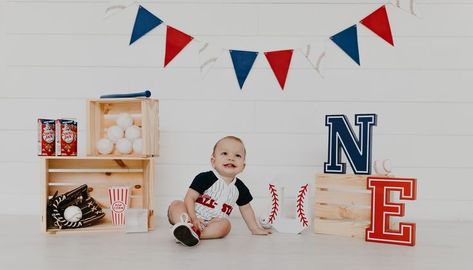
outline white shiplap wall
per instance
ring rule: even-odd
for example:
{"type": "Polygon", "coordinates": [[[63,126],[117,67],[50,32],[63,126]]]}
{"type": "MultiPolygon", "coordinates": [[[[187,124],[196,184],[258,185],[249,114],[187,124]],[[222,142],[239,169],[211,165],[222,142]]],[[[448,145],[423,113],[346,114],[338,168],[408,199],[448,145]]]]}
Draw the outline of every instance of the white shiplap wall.
{"type": "Polygon", "coordinates": [[[155,196],[155,205],[158,215],[164,216],[168,202],[183,196],[190,181],[197,172],[208,168],[210,152],[215,141],[222,136],[232,134],[242,137],[248,147],[247,168],[242,177],[255,195],[254,205],[257,213],[262,215],[267,205],[267,183],[273,179],[314,183],[315,174],[320,173],[327,154],[327,129],[324,125],[324,115],[345,113],[352,122],[355,113],[378,113],[378,126],[374,128],[374,159],[391,158],[396,176],[418,177],[418,201],[408,204],[406,214],[410,219],[473,220],[472,176],[473,128],[473,52],[473,0],[449,1],[434,0],[414,1],[418,17],[387,5],[396,47],[391,47],[362,26],[358,27],[361,64],[360,68],[333,44],[327,41],[328,37],[355,23],[385,2],[376,0],[296,1],[269,0],[251,1],[210,0],[202,1],[140,1],[144,6],[167,23],[201,40],[222,48],[264,51],[291,48],[302,48],[308,43],[319,43],[328,52],[321,65],[323,77],[316,73],[300,53],[295,52],[284,91],[280,89],[265,59],[260,54],[245,84],[243,91],[239,90],[229,55],[224,53],[205,79],[200,78],[197,61],[197,44],[192,43],[180,53],[166,69],[162,68],[164,53],[164,29],[162,25],[130,47],[128,43],[136,12],[136,5],[104,21],[104,10],[112,4],[107,1],[80,1],[66,0],[44,1],[0,1],[0,110],[1,114],[0,141],[0,166],[2,186],[0,190],[0,214],[39,214],[40,174],[39,159],[36,155],[36,118],[76,117],[79,121],[79,153],[85,155],[85,100],[104,94],[151,90],[154,98],[160,99],[161,156],[158,161],[155,196]]]}

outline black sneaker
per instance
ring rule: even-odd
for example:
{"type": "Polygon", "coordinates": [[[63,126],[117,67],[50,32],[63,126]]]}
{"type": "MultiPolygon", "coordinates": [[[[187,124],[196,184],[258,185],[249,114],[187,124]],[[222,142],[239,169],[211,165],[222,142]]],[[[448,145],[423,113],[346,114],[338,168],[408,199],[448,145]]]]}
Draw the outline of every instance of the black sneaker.
{"type": "Polygon", "coordinates": [[[172,228],[172,232],[177,242],[181,243],[186,246],[190,246],[189,247],[197,245],[199,243],[200,239],[199,237],[200,231],[194,229],[194,227],[190,222],[189,224],[189,219],[187,214],[182,214],[181,218],[181,222],[175,224],[172,228]]]}

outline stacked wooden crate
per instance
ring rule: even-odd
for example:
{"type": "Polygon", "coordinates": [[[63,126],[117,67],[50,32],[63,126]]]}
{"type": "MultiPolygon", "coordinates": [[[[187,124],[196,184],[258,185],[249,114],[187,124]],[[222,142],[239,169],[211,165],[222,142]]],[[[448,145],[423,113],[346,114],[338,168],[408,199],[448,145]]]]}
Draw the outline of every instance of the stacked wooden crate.
{"type": "Polygon", "coordinates": [[[112,224],[110,205],[107,193],[110,187],[125,186],[130,188],[131,193],[129,209],[146,209],[148,213],[148,230],[153,228],[153,186],[155,175],[155,167],[156,159],[159,154],[159,141],[158,100],[150,99],[101,99],[88,101],[87,157],[42,157],[43,202],[42,213],[42,231],[50,233],[72,231],[123,231],[125,227],[112,224]],[[89,195],[95,199],[103,209],[106,215],[98,224],[90,227],[60,230],[56,228],[48,227],[47,201],[57,192],[61,194],[83,184],[87,184],[89,195]],[[127,113],[133,116],[134,124],[141,128],[143,143],[141,153],[132,153],[124,155],[114,152],[108,155],[100,155],[95,146],[98,139],[104,136],[108,127],[112,125],[111,121],[118,113],[127,113]]]}
{"type": "MultiPolygon", "coordinates": [[[[158,100],[148,99],[99,99],[95,100],[89,100],[87,107],[88,111],[87,156],[100,156],[96,146],[97,141],[102,138],[107,137],[107,129],[114,125],[117,118],[121,113],[126,113],[133,118],[133,124],[139,126],[141,130],[143,142],[141,153],[131,153],[126,156],[140,156],[145,157],[154,156],[158,156],[159,152],[159,127],[158,123],[159,105],[158,100]]],[[[110,156],[124,156],[115,150],[110,156]]]]}
{"type": "Polygon", "coordinates": [[[329,174],[319,174],[316,179],[314,231],[317,233],[348,236],[356,238],[364,238],[365,230],[370,225],[371,211],[371,196],[366,187],[367,175],[329,174]]]}

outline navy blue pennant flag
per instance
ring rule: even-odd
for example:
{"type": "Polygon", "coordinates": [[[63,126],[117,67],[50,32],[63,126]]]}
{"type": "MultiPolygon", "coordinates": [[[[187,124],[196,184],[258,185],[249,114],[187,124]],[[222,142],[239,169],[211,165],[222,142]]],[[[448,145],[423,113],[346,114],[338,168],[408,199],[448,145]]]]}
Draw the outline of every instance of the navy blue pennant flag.
{"type": "Polygon", "coordinates": [[[360,65],[359,53],[358,47],[357,34],[357,28],[356,24],[330,37],[331,40],[338,46],[351,58],[359,65],[360,65]]]}
{"type": "Polygon", "coordinates": [[[244,83],[255,61],[258,54],[258,52],[247,51],[231,50],[230,49],[230,53],[232,60],[233,64],[236,75],[240,88],[241,90],[242,88],[244,83]]]}
{"type": "Polygon", "coordinates": [[[153,14],[140,5],[138,11],[132,33],[131,39],[129,45],[130,45],[153,29],[158,26],[162,23],[162,20],[157,17],[153,14]]]}

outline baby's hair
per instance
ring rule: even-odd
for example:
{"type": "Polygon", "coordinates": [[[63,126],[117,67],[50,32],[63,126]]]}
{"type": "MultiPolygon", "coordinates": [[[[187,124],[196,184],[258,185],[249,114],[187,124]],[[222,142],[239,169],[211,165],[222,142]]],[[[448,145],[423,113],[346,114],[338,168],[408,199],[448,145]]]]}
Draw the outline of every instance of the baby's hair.
{"type": "Polygon", "coordinates": [[[239,138],[235,136],[226,136],[222,138],[216,142],[213,148],[212,156],[213,154],[214,156],[216,149],[217,145],[222,141],[226,139],[231,139],[236,141],[242,144],[244,151],[245,157],[246,155],[246,149],[244,144],[242,140],[239,138]]]}

